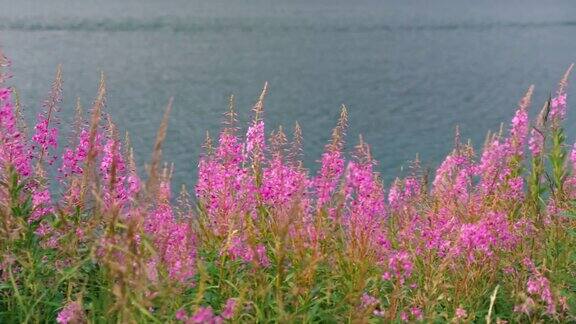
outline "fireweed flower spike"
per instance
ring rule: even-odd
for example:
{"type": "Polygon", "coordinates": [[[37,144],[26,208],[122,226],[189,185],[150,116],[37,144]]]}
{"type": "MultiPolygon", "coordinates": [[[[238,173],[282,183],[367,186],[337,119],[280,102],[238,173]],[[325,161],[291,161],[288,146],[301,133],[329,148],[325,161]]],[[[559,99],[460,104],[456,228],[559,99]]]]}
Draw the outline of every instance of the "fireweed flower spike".
{"type": "Polygon", "coordinates": [[[528,109],[530,106],[532,96],[534,89],[533,85],[529,87],[529,88],[523,99],[521,100],[518,108],[513,118],[511,123],[510,134],[510,147],[513,154],[522,156],[525,146],[525,142],[528,134],[529,128],[529,124],[528,109]]]}
{"type": "MultiPolygon", "coordinates": [[[[336,190],[344,171],[345,161],[342,153],[348,117],[347,109],[343,104],[337,126],[333,129],[331,141],[326,147],[321,159],[321,167],[319,173],[314,180],[314,184],[317,203],[317,208],[322,209],[332,200],[332,196],[336,190]]],[[[333,212],[329,211],[332,217],[333,212]]]]}
{"type": "Polygon", "coordinates": [[[551,99],[550,103],[550,107],[549,118],[550,118],[552,127],[556,128],[560,126],[561,121],[565,118],[567,109],[566,94],[566,89],[569,77],[574,66],[574,64],[571,64],[565,73],[563,77],[559,83],[555,96],[551,99]]]}
{"type": "Polygon", "coordinates": [[[264,103],[265,96],[267,95],[268,89],[268,82],[266,82],[259,98],[253,108],[253,118],[252,123],[248,128],[246,135],[246,142],[245,153],[251,160],[255,172],[260,172],[256,169],[259,168],[263,158],[264,158],[265,146],[265,127],[263,119],[264,103]]]}
{"type": "Polygon", "coordinates": [[[103,180],[102,187],[103,198],[107,208],[117,205],[120,206],[127,202],[127,193],[125,185],[126,175],[126,166],[121,151],[121,143],[116,139],[113,133],[104,146],[103,151],[103,155],[101,160],[99,169],[103,180]]]}
{"type": "Polygon", "coordinates": [[[84,313],[81,306],[79,302],[75,301],[76,302],[69,302],[61,311],[58,315],[56,321],[60,324],[69,324],[80,323],[84,321],[84,313]]]}
{"type": "Polygon", "coordinates": [[[103,132],[100,124],[103,107],[105,104],[106,89],[104,76],[102,73],[96,98],[90,112],[90,118],[89,122],[84,122],[82,118],[81,107],[79,101],[77,103],[76,129],[75,134],[77,138],[73,140],[71,147],[64,148],[61,159],[62,161],[58,171],[61,182],[65,187],[67,192],[64,199],[71,208],[76,205],[84,203],[83,200],[89,180],[95,173],[96,161],[101,154],[102,148],[103,132]]]}
{"type": "Polygon", "coordinates": [[[37,122],[34,128],[35,132],[32,139],[35,143],[32,148],[35,152],[34,156],[38,159],[38,164],[41,165],[45,158],[50,165],[56,160],[56,155],[51,153],[49,149],[56,150],[58,143],[58,122],[57,114],[60,110],[60,105],[62,101],[62,70],[61,66],[58,66],[55,79],[53,82],[50,94],[44,102],[42,112],[37,117],[37,122]]]}
{"type": "Polygon", "coordinates": [[[58,177],[60,181],[65,182],[71,176],[75,174],[81,174],[82,170],[81,166],[84,159],[87,155],[88,143],[88,125],[85,119],[84,112],[80,99],[77,97],[74,118],[74,126],[73,131],[70,135],[66,146],[63,150],[61,158],[61,164],[58,170],[58,177]]]}
{"type": "MultiPolygon", "coordinates": [[[[177,221],[174,216],[173,210],[170,204],[171,195],[170,188],[170,182],[171,174],[165,167],[160,180],[156,208],[150,213],[145,222],[145,230],[152,238],[155,249],[158,253],[150,262],[152,268],[156,265],[164,265],[170,278],[183,283],[189,282],[195,273],[196,253],[196,238],[189,224],[177,221]]],[[[152,274],[152,278],[156,278],[158,274],[152,274]]]]}
{"type": "Polygon", "coordinates": [[[475,169],[472,159],[474,153],[471,147],[457,147],[451,154],[447,156],[440,166],[436,171],[436,175],[433,184],[433,193],[439,198],[448,203],[453,202],[466,202],[469,198],[469,193],[475,169]]]}
{"type": "Polygon", "coordinates": [[[1,88],[0,92],[3,99],[0,99],[0,158],[1,168],[5,168],[9,165],[13,166],[21,177],[29,177],[32,173],[31,159],[30,152],[30,148],[27,143],[22,132],[18,129],[16,113],[12,100],[12,90],[8,88],[1,88]]]}
{"type": "Polygon", "coordinates": [[[260,195],[264,204],[274,209],[281,214],[285,214],[289,212],[294,208],[305,214],[308,207],[307,190],[309,181],[305,170],[296,164],[290,164],[286,159],[285,154],[288,141],[281,127],[274,133],[271,140],[272,156],[263,170],[263,181],[260,190],[260,195]]]}
{"type": "Polygon", "coordinates": [[[349,210],[345,217],[345,221],[348,225],[352,242],[364,247],[370,246],[376,250],[380,248],[378,239],[383,236],[382,228],[386,215],[384,201],[384,191],[382,186],[379,181],[379,177],[377,173],[372,170],[375,163],[372,159],[369,147],[360,136],[360,140],[356,150],[356,161],[349,162],[346,174],[346,182],[345,187],[346,197],[349,202],[348,206],[349,210]]]}
{"type": "Polygon", "coordinates": [[[213,153],[209,152],[200,158],[198,169],[198,180],[195,191],[200,204],[205,209],[209,227],[213,233],[219,236],[223,236],[233,230],[235,225],[239,225],[241,216],[246,213],[252,214],[255,207],[255,184],[251,177],[249,169],[245,165],[246,157],[243,151],[244,144],[237,135],[236,122],[233,100],[232,99],[225,121],[225,126],[219,136],[218,143],[213,153]]]}

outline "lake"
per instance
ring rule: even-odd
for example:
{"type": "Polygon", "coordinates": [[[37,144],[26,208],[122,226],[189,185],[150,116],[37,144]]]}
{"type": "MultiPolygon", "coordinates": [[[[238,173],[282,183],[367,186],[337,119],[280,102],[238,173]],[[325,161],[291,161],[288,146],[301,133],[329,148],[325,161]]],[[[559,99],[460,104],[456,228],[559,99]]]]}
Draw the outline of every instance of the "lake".
{"type": "MultiPolygon", "coordinates": [[[[27,118],[31,119],[49,89],[57,64],[63,63],[65,86],[64,121],[71,119],[76,96],[88,107],[95,96],[100,71],[106,72],[109,92],[107,109],[121,129],[131,134],[140,165],[149,159],[157,127],[168,98],[174,96],[174,106],[164,151],[166,160],[176,163],[175,186],[194,181],[200,147],[207,129],[216,136],[230,94],[235,94],[242,120],[248,120],[251,108],[266,80],[271,84],[265,114],[268,132],[280,124],[289,129],[298,120],[303,128],[306,165],[313,170],[339,114],[340,104],[347,104],[350,112],[348,148],[353,147],[360,132],[369,144],[387,183],[400,173],[401,167],[418,152],[425,165],[436,166],[452,148],[454,127],[460,125],[463,135],[480,147],[488,129],[497,130],[502,122],[509,123],[518,102],[531,83],[536,85],[533,115],[571,62],[576,61],[576,2],[535,0],[283,0],[204,0],[146,0],[98,1],[86,0],[16,1],[0,0],[0,44],[13,61],[13,83],[21,92],[27,118]]],[[[568,112],[568,136],[574,138],[576,113],[568,112]]]]}

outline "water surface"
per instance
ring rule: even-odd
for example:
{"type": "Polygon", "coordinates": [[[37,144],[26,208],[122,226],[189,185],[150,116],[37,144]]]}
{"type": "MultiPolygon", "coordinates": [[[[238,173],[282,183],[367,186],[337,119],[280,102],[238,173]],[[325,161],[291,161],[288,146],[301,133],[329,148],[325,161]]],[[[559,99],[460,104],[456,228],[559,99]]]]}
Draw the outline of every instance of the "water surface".
{"type": "MultiPolygon", "coordinates": [[[[249,111],[265,81],[270,81],[271,90],[266,103],[266,118],[268,131],[282,124],[288,128],[299,120],[305,137],[306,165],[313,169],[336,121],[340,105],[345,103],[350,109],[349,147],[353,146],[360,132],[371,146],[385,180],[389,182],[416,153],[429,166],[437,165],[451,149],[454,126],[460,125],[463,135],[480,145],[488,129],[494,130],[511,118],[517,103],[530,84],[536,84],[536,103],[540,105],[570,63],[576,61],[576,2],[533,0],[235,0],[121,0],[54,0],[48,1],[0,0],[0,43],[14,62],[14,83],[21,91],[28,118],[32,117],[48,90],[57,64],[63,62],[65,81],[64,119],[70,119],[76,96],[88,107],[95,94],[100,70],[106,71],[109,89],[108,110],[121,128],[131,133],[139,163],[148,160],[163,107],[170,96],[174,96],[174,108],[165,148],[166,159],[176,164],[175,185],[193,182],[200,146],[206,130],[216,133],[230,93],[236,94],[242,120],[249,118],[249,111]]],[[[574,137],[575,113],[569,113],[569,136],[574,137]]]]}

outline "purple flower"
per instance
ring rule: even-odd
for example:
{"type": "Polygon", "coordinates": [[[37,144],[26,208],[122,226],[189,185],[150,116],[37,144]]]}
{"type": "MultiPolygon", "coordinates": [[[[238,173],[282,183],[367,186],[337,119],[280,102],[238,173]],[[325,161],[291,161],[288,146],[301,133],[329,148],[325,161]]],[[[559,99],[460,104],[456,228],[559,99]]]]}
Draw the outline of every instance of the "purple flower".
{"type": "Polygon", "coordinates": [[[236,308],[237,304],[237,300],[234,298],[229,298],[226,302],[226,303],[221,313],[222,318],[227,319],[232,319],[234,315],[236,308]]]}
{"type": "Polygon", "coordinates": [[[69,302],[59,313],[56,320],[58,324],[67,324],[80,322],[84,316],[82,308],[79,302],[69,302]]]}
{"type": "Polygon", "coordinates": [[[262,160],[265,145],[264,121],[259,121],[249,127],[247,131],[246,138],[246,154],[254,160],[262,160]]]}
{"type": "Polygon", "coordinates": [[[7,88],[0,88],[0,100],[4,101],[8,101],[11,100],[11,89],[7,88]]]}
{"type": "Polygon", "coordinates": [[[379,304],[379,300],[377,298],[366,293],[364,293],[361,298],[361,307],[366,308],[368,308],[379,304]]]}
{"type": "Polygon", "coordinates": [[[564,120],[566,114],[567,108],[566,93],[559,93],[556,97],[552,98],[550,106],[549,118],[554,126],[558,126],[562,120],[564,120]]]}
{"type": "Polygon", "coordinates": [[[529,147],[531,153],[533,157],[539,156],[541,155],[543,150],[544,144],[544,136],[541,130],[532,129],[530,132],[529,147]]]}
{"type": "Polygon", "coordinates": [[[211,307],[209,306],[207,307],[200,307],[192,317],[191,316],[187,322],[188,323],[199,323],[197,324],[206,323],[211,323],[213,322],[215,318],[211,307]]]}
{"type": "Polygon", "coordinates": [[[38,189],[33,191],[32,199],[33,211],[31,216],[28,221],[31,222],[36,221],[53,211],[50,192],[46,189],[38,189]]]}
{"type": "Polygon", "coordinates": [[[455,314],[456,318],[463,319],[467,317],[467,313],[465,309],[461,307],[458,307],[455,312],[455,314]]]}
{"type": "Polygon", "coordinates": [[[332,150],[333,151],[328,151],[322,154],[321,167],[319,174],[314,181],[314,185],[317,197],[317,206],[320,208],[329,202],[340,180],[340,178],[344,170],[344,164],[345,162],[340,151],[332,150]]]}
{"type": "Polygon", "coordinates": [[[176,312],[175,317],[176,319],[180,321],[186,321],[188,319],[188,315],[185,309],[180,309],[176,312]]]}
{"type": "Polygon", "coordinates": [[[411,313],[414,318],[419,321],[423,320],[423,314],[422,310],[418,307],[412,307],[411,309],[411,313]]]}
{"type": "Polygon", "coordinates": [[[389,273],[385,272],[386,277],[382,279],[389,278],[392,276],[399,280],[400,284],[404,284],[405,280],[411,276],[413,271],[413,264],[411,260],[410,256],[407,252],[403,251],[396,251],[392,252],[388,259],[388,265],[389,273]]]}
{"type": "Polygon", "coordinates": [[[17,127],[17,121],[14,107],[10,101],[6,100],[0,100],[0,165],[9,164],[13,166],[21,177],[29,177],[32,173],[30,149],[27,144],[23,135],[17,127]]]}

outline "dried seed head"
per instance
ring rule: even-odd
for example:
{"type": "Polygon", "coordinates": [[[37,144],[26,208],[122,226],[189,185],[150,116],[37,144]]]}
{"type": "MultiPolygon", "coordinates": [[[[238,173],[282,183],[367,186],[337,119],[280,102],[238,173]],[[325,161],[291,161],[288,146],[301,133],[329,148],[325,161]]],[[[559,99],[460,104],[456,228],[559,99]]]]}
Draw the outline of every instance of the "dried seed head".
{"type": "Polygon", "coordinates": [[[161,163],[162,155],[162,146],[166,137],[169,120],[170,113],[172,109],[173,101],[172,96],[169,100],[164,112],[163,117],[158,130],[154,146],[151,160],[149,168],[149,175],[146,187],[149,193],[153,196],[156,192],[160,175],[159,174],[159,168],[161,163]]]}
{"type": "Polygon", "coordinates": [[[343,149],[344,144],[344,140],[348,124],[348,114],[346,106],[342,105],[339,119],[337,125],[333,130],[332,135],[331,142],[329,145],[329,150],[340,151],[343,149]]]}
{"type": "Polygon", "coordinates": [[[266,81],[263,88],[258,100],[254,106],[253,108],[254,116],[253,122],[255,123],[261,120],[262,118],[264,107],[264,100],[268,92],[268,82],[266,81]]]}
{"type": "Polygon", "coordinates": [[[284,155],[288,141],[288,140],[283,130],[283,128],[280,124],[278,130],[272,132],[271,137],[270,144],[271,142],[271,151],[273,155],[279,157],[284,155]]]}
{"type": "Polygon", "coordinates": [[[559,85],[557,91],[557,95],[561,95],[561,94],[565,93],[568,82],[569,77],[574,66],[574,63],[572,63],[568,68],[564,74],[562,78],[559,83],[559,85]]]}
{"type": "Polygon", "coordinates": [[[202,146],[205,152],[208,156],[212,155],[214,150],[213,145],[213,141],[208,130],[207,132],[206,130],[206,134],[204,142],[202,146]]]}
{"type": "Polygon", "coordinates": [[[293,137],[289,154],[289,160],[293,162],[294,163],[298,163],[301,159],[303,150],[302,146],[303,140],[302,130],[298,122],[296,122],[294,127],[293,136],[293,137]]]}

